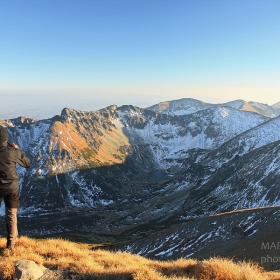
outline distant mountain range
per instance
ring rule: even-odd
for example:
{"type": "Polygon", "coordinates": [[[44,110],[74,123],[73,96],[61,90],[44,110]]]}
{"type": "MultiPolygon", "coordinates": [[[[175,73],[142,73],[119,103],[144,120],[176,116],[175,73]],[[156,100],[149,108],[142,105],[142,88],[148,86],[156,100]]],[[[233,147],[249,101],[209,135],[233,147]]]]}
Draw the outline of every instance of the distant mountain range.
{"type": "MultiPolygon", "coordinates": [[[[10,141],[17,143],[33,161],[29,170],[17,169],[22,176],[21,189],[21,207],[19,217],[21,233],[33,236],[60,236],[84,242],[112,243],[112,248],[127,250],[153,258],[165,259],[190,256],[202,258],[213,255],[232,256],[243,258],[247,256],[257,261],[265,251],[261,251],[261,242],[272,242],[277,236],[279,228],[280,202],[279,186],[280,176],[280,102],[272,106],[255,102],[238,100],[222,104],[209,104],[194,99],[186,98],[157,104],[144,109],[130,105],[118,107],[114,105],[95,111],[80,111],[68,108],[63,109],[61,114],[49,119],[39,120],[22,117],[12,119],[0,120],[0,125],[6,126],[10,135],[10,141]]],[[[267,263],[267,268],[274,268],[279,264],[267,263]]]]}
{"type": "Polygon", "coordinates": [[[164,113],[178,115],[183,115],[192,113],[209,108],[216,107],[230,107],[241,110],[255,112],[265,116],[272,117],[280,116],[279,115],[280,102],[277,103],[271,106],[264,104],[256,102],[251,102],[253,101],[248,102],[241,100],[237,100],[221,104],[212,104],[203,102],[195,99],[189,98],[185,98],[183,99],[166,102],[161,102],[148,108],[146,108],[159,113],[164,113]]]}

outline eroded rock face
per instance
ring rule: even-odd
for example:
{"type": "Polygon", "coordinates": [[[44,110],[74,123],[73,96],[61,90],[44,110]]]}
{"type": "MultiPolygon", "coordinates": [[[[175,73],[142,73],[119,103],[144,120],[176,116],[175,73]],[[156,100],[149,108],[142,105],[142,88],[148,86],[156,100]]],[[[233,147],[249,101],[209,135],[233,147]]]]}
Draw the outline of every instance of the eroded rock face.
{"type": "Polygon", "coordinates": [[[29,260],[20,260],[15,262],[15,276],[17,280],[36,280],[43,276],[44,272],[46,269],[44,266],[38,265],[33,261],[29,260]]]}

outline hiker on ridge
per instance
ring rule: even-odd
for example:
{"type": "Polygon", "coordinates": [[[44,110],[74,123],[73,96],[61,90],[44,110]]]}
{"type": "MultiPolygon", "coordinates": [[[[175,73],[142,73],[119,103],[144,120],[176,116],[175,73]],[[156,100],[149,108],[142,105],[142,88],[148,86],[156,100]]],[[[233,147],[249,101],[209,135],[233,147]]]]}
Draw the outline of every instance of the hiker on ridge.
{"type": "Polygon", "coordinates": [[[4,127],[0,127],[0,205],[3,199],[4,200],[5,206],[5,212],[7,228],[7,241],[6,248],[13,249],[15,245],[18,236],[17,219],[17,212],[20,205],[19,190],[19,178],[16,171],[16,163],[26,168],[30,167],[30,161],[23,151],[21,151],[17,145],[13,143],[8,145],[8,132],[4,127]]]}

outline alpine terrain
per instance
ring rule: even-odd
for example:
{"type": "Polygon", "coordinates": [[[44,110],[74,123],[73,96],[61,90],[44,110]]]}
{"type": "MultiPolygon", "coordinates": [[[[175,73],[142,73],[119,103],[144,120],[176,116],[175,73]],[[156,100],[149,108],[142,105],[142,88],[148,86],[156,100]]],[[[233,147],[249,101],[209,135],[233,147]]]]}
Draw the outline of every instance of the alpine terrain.
{"type": "MultiPolygon", "coordinates": [[[[222,256],[251,259],[270,269],[280,268],[280,262],[277,244],[280,225],[280,103],[271,106],[255,102],[237,100],[222,104],[211,104],[188,98],[158,103],[146,109],[130,105],[118,107],[114,105],[95,111],[80,111],[65,107],[60,114],[49,119],[39,120],[24,117],[0,120],[0,125],[7,127],[10,136],[9,141],[17,144],[33,161],[30,169],[17,168],[21,176],[21,207],[19,213],[19,234],[37,237],[62,237],[78,241],[107,244],[111,249],[127,251],[156,259],[176,259],[181,257],[206,258],[213,256],[222,256]]],[[[2,217],[1,222],[4,228],[4,204],[1,208],[2,217]]]]}

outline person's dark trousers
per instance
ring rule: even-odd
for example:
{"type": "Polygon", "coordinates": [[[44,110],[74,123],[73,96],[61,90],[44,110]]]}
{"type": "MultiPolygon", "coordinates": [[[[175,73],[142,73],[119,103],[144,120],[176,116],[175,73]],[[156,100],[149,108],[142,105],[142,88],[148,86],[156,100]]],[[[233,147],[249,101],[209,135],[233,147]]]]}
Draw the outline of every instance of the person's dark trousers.
{"type": "Polygon", "coordinates": [[[17,216],[17,212],[20,205],[19,190],[19,183],[18,181],[14,181],[8,184],[1,184],[0,187],[0,200],[1,202],[4,198],[5,208],[6,221],[7,231],[7,247],[14,247],[16,243],[18,237],[17,216]]]}
{"type": "Polygon", "coordinates": [[[6,216],[7,234],[7,244],[6,246],[7,248],[14,247],[16,243],[18,237],[17,218],[17,208],[7,208],[6,206],[6,216]]]}

